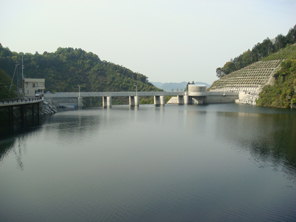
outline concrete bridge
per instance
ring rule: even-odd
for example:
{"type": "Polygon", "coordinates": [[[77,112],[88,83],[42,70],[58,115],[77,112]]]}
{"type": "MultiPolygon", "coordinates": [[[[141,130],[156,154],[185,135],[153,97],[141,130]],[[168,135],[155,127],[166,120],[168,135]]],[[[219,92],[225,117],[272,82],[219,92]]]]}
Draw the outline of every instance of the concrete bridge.
{"type": "Polygon", "coordinates": [[[157,105],[164,105],[165,103],[165,96],[176,96],[180,98],[180,103],[182,103],[184,95],[184,92],[173,92],[155,91],[143,92],[145,91],[140,91],[138,92],[79,92],[65,92],[51,93],[47,93],[43,96],[49,100],[54,100],[59,101],[62,103],[66,103],[68,98],[69,99],[77,99],[78,108],[82,106],[82,98],[85,97],[102,97],[102,103],[104,108],[113,106],[112,105],[112,97],[129,97],[129,105],[132,106],[138,106],[139,104],[139,97],[142,96],[153,96],[154,98],[154,104],[157,105]]]}
{"type": "Polygon", "coordinates": [[[0,124],[0,130],[5,128],[6,133],[13,132],[15,127],[26,128],[24,127],[38,125],[40,122],[40,115],[42,107],[42,102],[44,101],[40,98],[32,98],[25,100],[22,98],[20,99],[12,99],[0,100],[0,114],[3,119],[1,119],[0,124]]]}
{"type": "Polygon", "coordinates": [[[121,92],[64,92],[50,93],[46,93],[44,97],[49,100],[53,101],[57,101],[59,103],[66,103],[70,104],[69,99],[74,103],[78,105],[78,107],[82,107],[82,97],[102,97],[102,104],[103,108],[110,107],[112,106],[112,97],[129,97],[129,106],[139,106],[139,96],[153,96],[155,105],[165,105],[165,96],[176,96],[176,103],[181,105],[184,104],[198,104],[221,103],[234,103],[236,98],[238,100],[238,93],[228,92],[227,93],[221,92],[210,92],[206,91],[206,86],[202,86],[188,85],[188,92],[175,92],[155,91],[143,92],[145,91],[121,92]]]}

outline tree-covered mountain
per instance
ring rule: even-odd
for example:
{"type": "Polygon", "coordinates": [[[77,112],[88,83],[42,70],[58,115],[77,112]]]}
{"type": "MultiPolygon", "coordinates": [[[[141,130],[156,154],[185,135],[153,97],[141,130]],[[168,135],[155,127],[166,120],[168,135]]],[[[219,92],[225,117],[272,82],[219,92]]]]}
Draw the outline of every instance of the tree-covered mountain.
{"type": "MultiPolygon", "coordinates": [[[[40,55],[37,51],[36,54],[11,52],[8,48],[4,48],[0,43],[0,67],[8,74],[12,75],[16,63],[21,63],[21,58],[23,54],[24,68],[24,75],[28,78],[45,78],[45,91],[58,92],[63,92],[78,91],[78,85],[80,85],[82,91],[135,91],[136,86],[138,91],[157,91],[161,90],[149,83],[147,76],[139,73],[136,73],[122,66],[111,63],[112,62],[103,61],[95,54],[80,49],[66,48],[59,48],[54,52],[50,53],[46,52],[40,55]]],[[[116,99],[112,101],[116,104],[116,99]]],[[[19,69],[22,67],[19,64],[19,69]]]]}
{"type": "Polygon", "coordinates": [[[268,38],[267,38],[260,43],[258,43],[250,50],[245,51],[244,53],[225,63],[223,67],[218,67],[216,70],[216,74],[218,78],[220,78],[224,75],[226,75],[234,71],[238,70],[247,66],[253,63],[263,59],[263,58],[275,53],[289,45],[296,43],[296,24],[294,27],[289,30],[286,36],[280,34],[276,37],[274,41],[273,41],[268,38]]]}

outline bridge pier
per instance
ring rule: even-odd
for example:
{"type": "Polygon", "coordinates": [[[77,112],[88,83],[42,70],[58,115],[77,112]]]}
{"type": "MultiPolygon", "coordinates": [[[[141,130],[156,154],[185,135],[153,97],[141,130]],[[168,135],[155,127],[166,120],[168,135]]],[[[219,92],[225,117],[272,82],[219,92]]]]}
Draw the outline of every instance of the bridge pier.
{"type": "Polygon", "coordinates": [[[184,96],[182,95],[177,95],[177,104],[180,105],[184,105],[184,96]]]}
{"type": "Polygon", "coordinates": [[[9,106],[11,107],[8,107],[8,110],[9,114],[8,112],[9,118],[9,131],[12,132],[13,132],[14,128],[14,123],[13,125],[14,119],[13,110],[13,106],[9,106]]]}
{"type": "Polygon", "coordinates": [[[154,96],[154,105],[165,105],[165,96],[154,96]]]}
{"type": "Polygon", "coordinates": [[[184,92],[184,97],[183,97],[184,99],[184,103],[185,105],[192,104],[192,97],[188,96],[188,93],[186,92],[184,92]]]}
{"type": "Polygon", "coordinates": [[[103,108],[110,108],[112,105],[112,97],[110,96],[103,96],[102,99],[102,104],[103,108]]]}
{"type": "Polygon", "coordinates": [[[139,96],[129,96],[129,105],[132,106],[139,106],[139,96]]]}

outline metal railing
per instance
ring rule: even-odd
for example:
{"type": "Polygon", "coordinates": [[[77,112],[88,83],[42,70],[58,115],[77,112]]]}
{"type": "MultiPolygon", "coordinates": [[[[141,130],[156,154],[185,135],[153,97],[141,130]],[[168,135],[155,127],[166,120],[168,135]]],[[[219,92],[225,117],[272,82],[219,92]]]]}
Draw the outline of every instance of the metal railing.
{"type": "Polygon", "coordinates": [[[43,99],[38,97],[34,98],[30,98],[20,97],[16,97],[14,98],[6,98],[0,99],[0,104],[18,103],[25,102],[30,102],[42,100],[43,99]]]}

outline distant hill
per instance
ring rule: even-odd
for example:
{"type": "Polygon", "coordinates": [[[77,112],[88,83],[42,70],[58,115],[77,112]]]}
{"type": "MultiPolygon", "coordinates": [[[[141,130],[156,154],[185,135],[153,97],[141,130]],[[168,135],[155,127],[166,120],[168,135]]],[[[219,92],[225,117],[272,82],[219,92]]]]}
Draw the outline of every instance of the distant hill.
{"type": "MultiPolygon", "coordinates": [[[[185,82],[175,83],[167,83],[155,82],[151,82],[153,85],[159,88],[169,92],[173,90],[174,91],[184,91],[186,87],[188,82],[187,82],[183,81],[185,82]]],[[[206,88],[210,87],[210,85],[206,83],[202,82],[195,82],[195,85],[205,85],[208,87],[206,88]]]]}
{"type": "MultiPolygon", "coordinates": [[[[24,61],[24,73],[26,78],[45,78],[45,91],[58,92],[73,92],[78,91],[78,85],[80,85],[82,91],[90,91],[94,92],[101,91],[135,91],[136,87],[138,91],[162,91],[153,85],[148,81],[148,77],[142,74],[134,72],[127,68],[107,61],[103,61],[95,54],[80,49],[66,48],[59,48],[54,52],[50,53],[46,52],[40,55],[37,51],[35,54],[25,53],[23,57],[24,61]]],[[[16,62],[20,64],[22,53],[12,52],[8,48],[4,48],[0,43],[0,66],[5,72],[11,76],[13,74],[16,62]]],[[[128,98],[113,98],[113,104],[124,103],[128,103],[128,98]]],[[[101,98],[94,99],[93,97],[92,104],[101,103],[101,98]]],[[[87,104],[87,98],[84,98],[84,104],[87,104]]]]}

